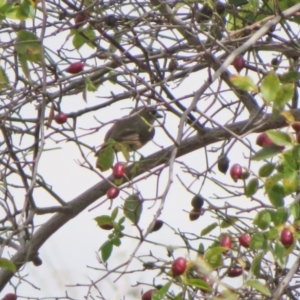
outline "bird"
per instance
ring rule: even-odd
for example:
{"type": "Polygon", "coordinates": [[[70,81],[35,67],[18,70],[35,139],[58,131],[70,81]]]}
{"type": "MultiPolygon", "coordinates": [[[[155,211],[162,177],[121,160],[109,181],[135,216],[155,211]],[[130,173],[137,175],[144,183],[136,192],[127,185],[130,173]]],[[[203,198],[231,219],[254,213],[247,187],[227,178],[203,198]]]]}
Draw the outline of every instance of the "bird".
{"type": "Polygon", "coordinates": [[[154,108],[152,107],[136,107],[130,112],[128,116],[122,118],[116,121],[106,134],[104,139],[104,143],[96,153],[97,159],[101,158],[101,154],[110,146],[116,152],[122,151],[124,154],[124,150],[128,152],[136,151],[145,145],[152,140],[155,134],[155,129],[153,125],[156,119],[164,117],[154,108]]]}

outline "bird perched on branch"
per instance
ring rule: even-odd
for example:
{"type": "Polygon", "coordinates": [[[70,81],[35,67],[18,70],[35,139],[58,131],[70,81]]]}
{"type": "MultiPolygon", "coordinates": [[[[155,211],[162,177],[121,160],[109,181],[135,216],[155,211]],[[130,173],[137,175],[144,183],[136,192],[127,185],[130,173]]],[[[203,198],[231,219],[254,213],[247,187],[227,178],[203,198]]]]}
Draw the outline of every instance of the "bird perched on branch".
{"type": "Polygon", "coordinates": [[[137,107],[131,111],[129,115],[121,119],[116,121],[106,134],[104,139],[104,143],[100,149],[95,155],[98,156],[97,163],[98,168],[103,171],[109,169],[113,162],[114,152],[122,151],[122,152],[126,158],[128,156],[128,152],[135,151],[139,149],[152,140],[155,134],[155,129],[153,124],[156,119],[162,117],[154,107],[137,107]]]}

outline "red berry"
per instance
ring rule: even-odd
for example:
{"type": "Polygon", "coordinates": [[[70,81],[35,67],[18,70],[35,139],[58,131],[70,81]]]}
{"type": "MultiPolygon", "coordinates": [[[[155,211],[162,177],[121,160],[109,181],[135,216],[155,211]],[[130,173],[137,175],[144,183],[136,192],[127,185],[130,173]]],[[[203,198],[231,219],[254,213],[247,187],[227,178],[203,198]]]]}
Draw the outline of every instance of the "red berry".
{"type": "Polygon", "coordinates": [[[281,243],[286,247],[288,247],[292,245],[294,240],[293,234],[291,230],[288,228],[284,228],[281,233],[281,243]]]}
{"type": "Polygon", "coordinates": [[[182,257],[176,258],[172,265],[172,271],[174,276],[178,276],[182,275],[185,271],[187,266],[187,260],[182,257]]]}
{"type": "Polygon", "coordinates": [[[152,232],[154,232],[160,230],[164,223],[162,220],[156,220],[156,221],[151,231],[152,232]]]}
{"type": "Polygon", "coordinates": [[[12,293],[7,293],[9,294],[6,294],[2,300],[16,300],[17,298],[17,296],[16,295],[12,293]]]}
{"type": "Polygon", "coordinates": [[[230,174],[231,176],[235,183],[238,179],[242,179],[243,175],[243,171],[242,167],[238,164],[234,164],[231,168],[230,170],[230,174]]]}
{"type": "Polygon", "coordinates": [[[229,269],[228,273],[228,277],[236,277],[240,276],[243,272],[243,269],[239,267],[237,267],[229,269]]]}
{"type": "Polygon", "coordinates": [[[296,122],[292,124],[292,128],[298,133],[300,130],[300,122],[296,122]]]}
{"type": "MultiPolygon", "coordinates": [[[[270,139],[266,133],[261,133],[257,138],[256,140],[256,144],[261,147],[276,146],[276,144],[270,139]]],[[[286,149],[285,148],[285,146],[277,146],[282,150],[286,149]]]]}
{"type": "Polygon", "coordinates": [[[149,290],[142,295],[142,300],[151,300],[152,298],[152,294],[157,290],[153,289],[150,289],[152,290],[149,290]]]}
{"type": "Polygon", "coordinates": [[[240,236],[239,239],[240,245],[246,248],[249,248],[250,243],[251,239],[251,236],[248,234],[244,234],[240,236]]]}
{"type": "Polygon", "coordinates": [[[271,139],[270,139],[266,133],[262,133],[257,137],[256,142],[256,144],[259,146],[263,147],[275,145],[271,139]]]}
{"type": "Polygon", "coordinates": [[[68,118],[66,114],[62,113],[57,113],[59,114],[55,115],[54,120],[55,118],[56,123],[60,124],[64,124],[67,120],[67,118],[68,118]]]}
{"type": "Polygon", "coordinates": [[[102,228],[104,230],[109,230],[113,229],[113,225],[111,224],[103,224],[98,227],[102,228]]]}
{"type": "Polygon", "coordinates": [[[108,189],[107,193],[107,197],[112,200],[112,199],[116,198],[119,194],[119,189],[116,187],[112,187],[108,189]]]}
{"type": "Polygon", "coordinates": [[[123,178],[123,177],[125,173],[125,167],[124,163],[120,162],[118,162],[114,165],[113,169],[113,173],[114,177],[118,179],[123,178]]]}
{"type": "Polygon", "coordinates": [[[236,56],[233,62],[232,63],[232,64],[238,73],[245,67],[245,61],[243,57],[244,56],[236,56]]]}
{"type": "MultiPolygon", "coordinates": [[[[274,142],[270,139],[266,133],[264,132],[265,133],[261,133],[256,139],[256,145],[260,146],[260,147],[277,146],[274,142]]],[[[281,150],[284,150],[285,147],[283,146],[278,146],[281,150]]]]}
{"type": "Polygon", "coordinates": [[[230,236],[228,235],[224,235],[221,240],[220,245],[222,247],[226,248],[226,250],[224,250],[224,253],[228,253],[229,251],[232,247],[232,241],[230,236]]]}
{"type": "Polygon", "coordinates": [[[78,26],[82,25],[85,20],[86,22],[87,16],[88,15],[84,13],[80,13],[78,14],[77,14],[74,20],[75,21],[75,25],[79,25],[78,26]]]}
{"type": "Polygon", "coordinates": [[[189,217],[191,221],[192,221],[196,220],[201,216],[202,212],[200,208],[193,208],[189,214],[189,217]]]}
{"type": "Polygon", "coordinates": [[[65,71],[72,74],[76,74],[82,71],[84,67],[84,64],[81,62],[74,62],[76,63],[72,63],[65,71]]]}

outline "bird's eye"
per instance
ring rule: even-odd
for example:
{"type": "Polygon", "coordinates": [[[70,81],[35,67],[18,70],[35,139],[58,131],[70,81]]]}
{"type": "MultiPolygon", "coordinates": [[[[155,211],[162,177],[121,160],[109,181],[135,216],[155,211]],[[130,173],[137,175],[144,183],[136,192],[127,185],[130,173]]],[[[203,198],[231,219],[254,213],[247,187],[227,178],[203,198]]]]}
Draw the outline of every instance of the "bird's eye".
{"type": "Polygon", "coordinates": [[[151,115],[156,115],[156,110],[153,110],[151,111],[150,112],[151,115]]]}

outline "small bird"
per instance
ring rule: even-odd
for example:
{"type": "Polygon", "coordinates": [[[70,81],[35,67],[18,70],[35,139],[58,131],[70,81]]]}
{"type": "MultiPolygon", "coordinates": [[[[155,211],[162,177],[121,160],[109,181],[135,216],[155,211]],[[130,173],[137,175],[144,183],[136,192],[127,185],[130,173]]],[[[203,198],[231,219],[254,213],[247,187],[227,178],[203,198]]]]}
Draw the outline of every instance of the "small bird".
{"type": "Polygon", "coordinates": [[[104,139],[104,143],[100,149],[96,154],[99,158],[102,151],[108,147],[110,139],[116,142],[113,146],[114,151],[117,152],[122,151],[122,147],[126,149],[128,152],[135,151],[139,149],[152,140],[155,134],[155,129],[153,126],[154,121],[158,118],[162,117],[155,108],[151,107],[137,107],[130,112],[129,116],[128,116],[116,121],[112,127],[107,132],[104,139]]]}

